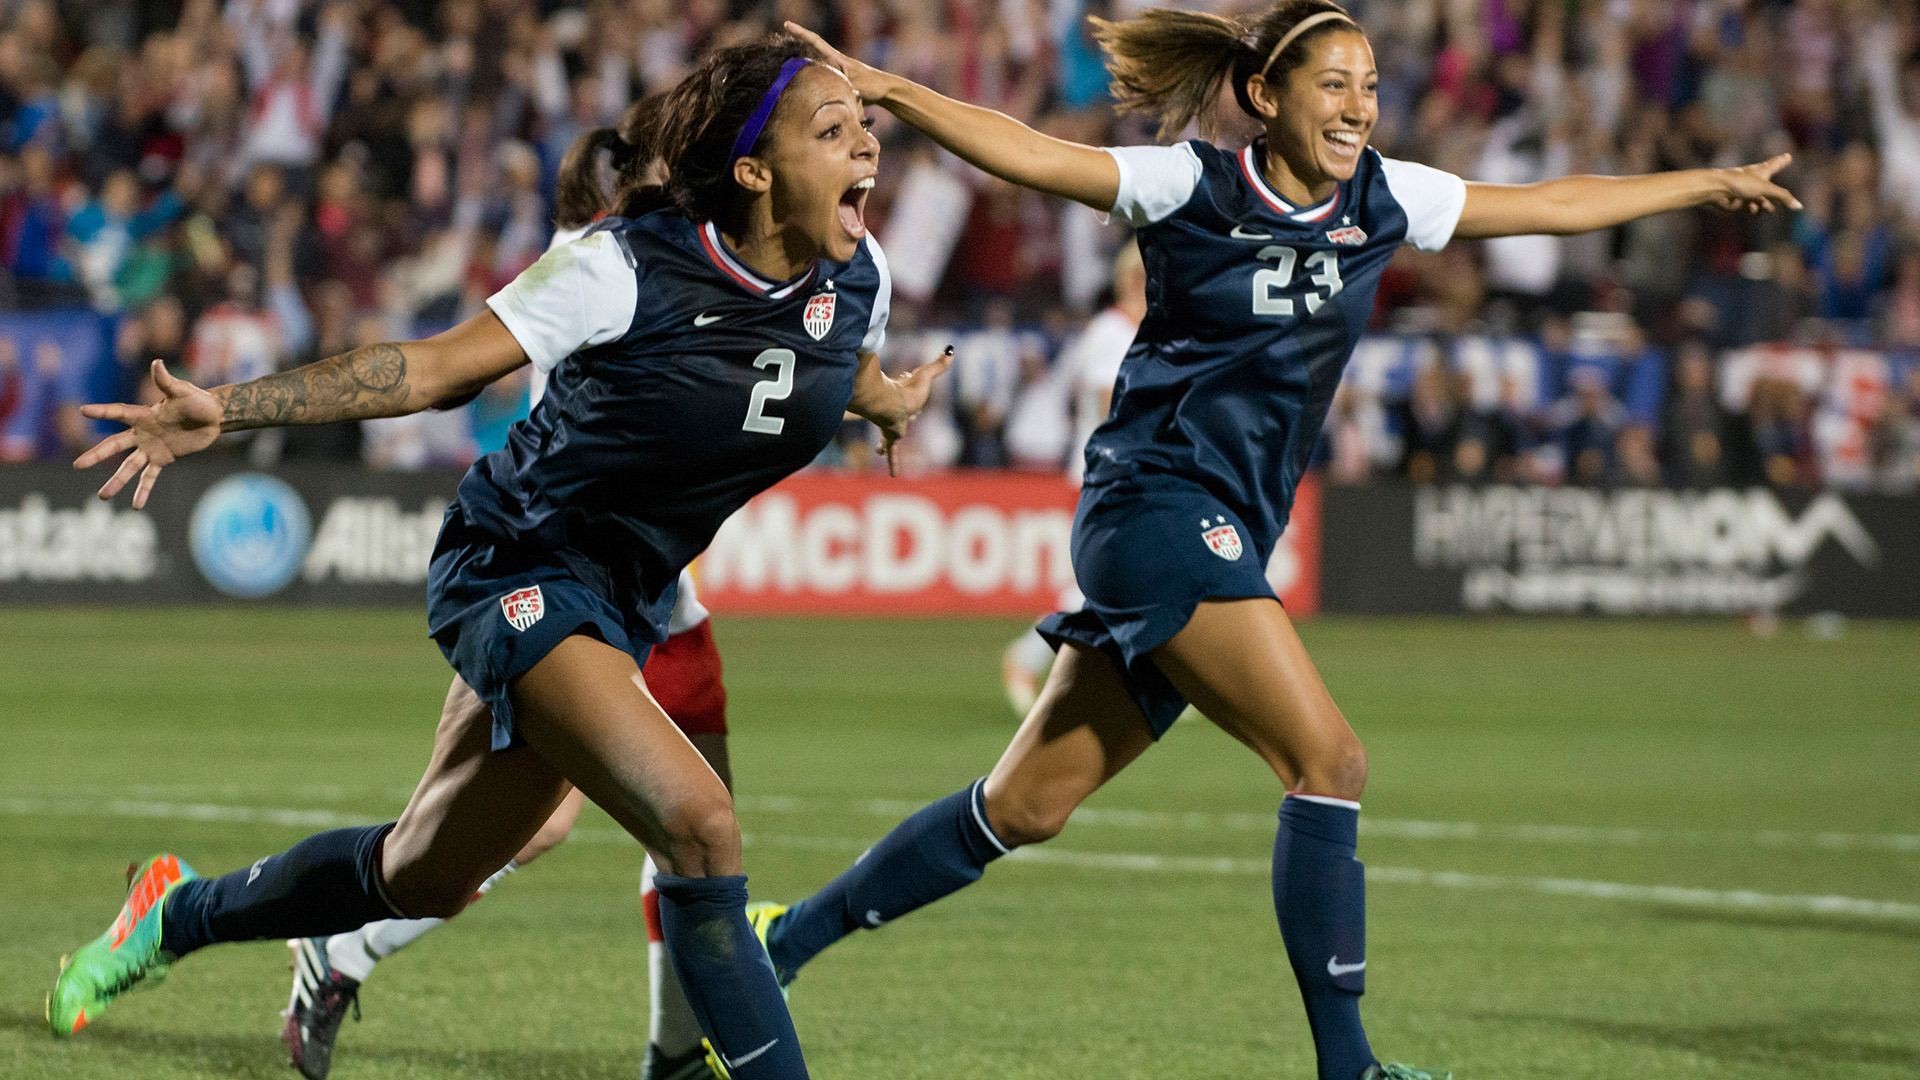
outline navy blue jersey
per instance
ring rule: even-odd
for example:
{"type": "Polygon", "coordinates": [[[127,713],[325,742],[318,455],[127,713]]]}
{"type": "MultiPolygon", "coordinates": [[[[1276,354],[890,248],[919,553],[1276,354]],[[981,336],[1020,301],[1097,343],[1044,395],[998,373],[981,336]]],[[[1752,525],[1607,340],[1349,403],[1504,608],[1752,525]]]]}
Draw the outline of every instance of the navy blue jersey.
{"type": "Polygon", "coordinates": [[[477,461],[460,484],[458,506],[468,525],[508,546],[561,553],[604,572],[609,599],[628,613],[653,609],[726,518],[753,496],[811,462],[836,434],[854,388],[859,353],[879,351],[891,290],[883,254],[870,236],[848,263],[819,262],[800,277],[782,284],[762,280],[732,255],[716,230],[668,209],[635,220],[608,219],[580,239],[554,249],[487,302],[547,378],[546,391],[528,418],[512,426],[506,447],[477,461]]]}
{"type": "Polygon", "coordinates": [[[1455,176],[1364,151],[1353,176],[1316,207],[1295,208],[1273,192],[1259,172],[1262,142],[1235,154],[1197,140],[1173,146],[1111,149],[1122,178],[1114,215],[1135,224],[1147,275],[1148,311],[1120,370],[1110,415],[1088,441],[1086,485],[1094,489],[1145,473],[1171,474],[1199,484],[1239,517],[1253,535],[1247,538],[1263,564],[1286,524],[1293,497],[1346,363],[1370,316],[1379,278],[1401,242],[1438,250],[1450,237],[1464,201],[1464,183],[1455,176]]]}

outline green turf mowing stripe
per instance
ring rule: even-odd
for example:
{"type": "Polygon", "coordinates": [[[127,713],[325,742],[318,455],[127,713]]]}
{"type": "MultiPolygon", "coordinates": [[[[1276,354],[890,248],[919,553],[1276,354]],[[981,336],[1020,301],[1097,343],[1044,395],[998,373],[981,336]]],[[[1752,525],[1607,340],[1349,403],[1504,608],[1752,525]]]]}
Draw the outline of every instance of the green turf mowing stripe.
{"type": "MultiPolygon", "coordinates": [[[[1756,891],[1592,881],[1577,879],[1496,875],[1370,866],[1366,878],[1374,883],[1542,894],[1696,907],[1920,920],[1920,904],[1831,896],[1760,893],[1756,891]]],[[[96,805],[23,798],[0,799],[0,812],[29,816],[97,816],[150,818],[306,827],[329,827],[366,823],[370,818],[318,810],[145,802],[118,800],[96,805]]],[[[1266,875],[1271,867],[1264,859],[1123,853],[1082,852],[1046,847],[1019,848],[1008,856],[1013,861],[1091,869],[1157,873],[1266,875]]],[[[858,852],[869,846],[870,840],[837,836],[810,836],[753,832],[742,835],[745,845],[788,849],[858,852]]],[[[573,838],[590,842],[625,842],[631,839],[617,828],[576,828],[573,838]]]]}

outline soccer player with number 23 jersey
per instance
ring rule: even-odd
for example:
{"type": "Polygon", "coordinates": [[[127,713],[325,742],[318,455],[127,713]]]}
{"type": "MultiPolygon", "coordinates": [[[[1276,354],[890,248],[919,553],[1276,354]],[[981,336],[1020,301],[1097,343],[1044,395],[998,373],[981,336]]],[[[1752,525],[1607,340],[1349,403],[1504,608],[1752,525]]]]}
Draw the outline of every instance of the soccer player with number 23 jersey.
{"type": "Polygon", "coordinates": [[[865,102],[887,109],[971,164],[1010,182],[1078,201],[1134,225],[1147,270],[1148,311],[1121,369],[1109,419],[1090,438],[1073,539],[1073,566],[1087,606],[1039,626],[1060,654],[1032,712],[989,776],[911,816],[833,883],[772,920],[767,944],[781,980],[852,930],[878,927],[977,880],[992,859],[1055,835],[1081,801],[1147,749],[1189,702],[1264,758],[1285,788],[1272,864],[1273,902],[1315,1040],[1320,1080],[1419,1078],[1436,1074],[1376,1059],[1359,1020],[1365,967],[1363,870],[1354,853],[1366,754],[1315,671],[1263,573],[1348,356],[1367,322],[1380,274],[1401,243],[1437,250],[1453,238],[1590,231],[1648,214],[1708,203],[1752,213],[1798,204],[1771,180],[1785,156],[1755,166],[1623,178],[1573,177],[1519,188],[1474,184],[1424,166],[1386,159],[1365,145],[1377,115],[1374,57],[1362,28],[1329,0],[1284,0],[1250,21],[1159,9],[1119,23],[1095,20],[1120,107],[1157,114],[1167,135],[1209,115],[1223,85],[1265,132],[1239,153],[1196,140],[1169,147],[1097,149],[1048,138],[1003,115],[955,101],[845,56],[790,23],[848,75],[865,102]]]}

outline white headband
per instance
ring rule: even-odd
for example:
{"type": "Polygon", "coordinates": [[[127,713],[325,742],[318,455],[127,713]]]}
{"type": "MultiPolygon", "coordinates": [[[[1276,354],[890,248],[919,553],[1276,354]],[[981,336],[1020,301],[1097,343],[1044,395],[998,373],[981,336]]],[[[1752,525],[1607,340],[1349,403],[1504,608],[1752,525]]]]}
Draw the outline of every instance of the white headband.
{"type": "Polygon", "coordinates": [[[1284,35],[1270,52],[1260,72],[1264,76],[1281,53],[1294,41],[1311,28],[1324,23],[1335,20],[1344,21],[1359,28],[1348,15],[1337,11],[1323,11],[1303,19],[1284,35]]]}

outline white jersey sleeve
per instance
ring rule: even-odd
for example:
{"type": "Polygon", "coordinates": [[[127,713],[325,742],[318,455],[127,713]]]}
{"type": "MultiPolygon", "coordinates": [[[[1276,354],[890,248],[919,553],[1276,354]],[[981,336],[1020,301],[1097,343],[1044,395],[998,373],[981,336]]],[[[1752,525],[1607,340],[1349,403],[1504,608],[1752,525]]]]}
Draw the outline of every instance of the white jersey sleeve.
{"type": "Polygon", "coordinates": [[[550,371],[565,357],[582,348],[615,340],[627,332],[633,321],[638,299],[638,281],[625,247],[616,236],[604,229],[548,252],[487,301],[539,371],[550,371]]]}
{"type": "Polygon", "coordinates": [[[1165,220],[1190,200],[1202,176],[1202,164],[1190,144],[1184,142],[1171,147],[1155,146],[1108,147],[1104,151],[1114,158],[1119,170],[1118,192],[1110,215],[1138,228],[1165,220]]]}
{"type": "Polygon", "coordinates": [[[1422,250],[1438,251],[1448,243],[1461,216],[1466,194],[1465,180],[1457,176],[1425,165],[1381,157],[1381,167],[1389,190],[1408,217],[1407,242],[1422,250]]]}
{"type": "Polygon", "coordinates": [[[869,232],[864,241],[878,273],[879,283],[875,294],[867,332],[858,352],[877,355],[882,351],[886,337],[886,326],[890,312],[891,276],[887,259],[876,238],[869,232]]]}

